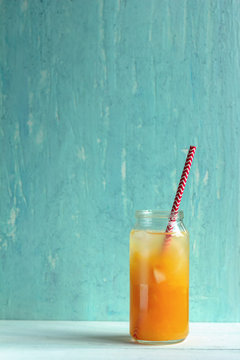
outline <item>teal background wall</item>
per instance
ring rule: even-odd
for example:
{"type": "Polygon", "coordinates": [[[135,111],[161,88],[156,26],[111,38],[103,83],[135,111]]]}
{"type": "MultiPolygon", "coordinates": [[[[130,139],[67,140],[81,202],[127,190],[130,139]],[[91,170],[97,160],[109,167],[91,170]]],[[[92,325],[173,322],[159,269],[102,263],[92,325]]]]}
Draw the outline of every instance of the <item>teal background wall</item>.
{"type": "Polygon", "coordinates": [[[240,168],[239,125],[240,103],[240,1],[236,0],[168,0],[41,0],[0,0],[0,56],[1,62],[0,93],[1,97],[0,156],[1,183],[0,188],[0,319],[53,319],[128,320],[128,236],[134,221],[134,210],[145,208],[170,209],[189,145],[197,145],[197,152],[182,201],[186,225],[191,235],[191,267],[190,320],[195,321],[240,321],[240,244],[239,240],[240,168]]]}

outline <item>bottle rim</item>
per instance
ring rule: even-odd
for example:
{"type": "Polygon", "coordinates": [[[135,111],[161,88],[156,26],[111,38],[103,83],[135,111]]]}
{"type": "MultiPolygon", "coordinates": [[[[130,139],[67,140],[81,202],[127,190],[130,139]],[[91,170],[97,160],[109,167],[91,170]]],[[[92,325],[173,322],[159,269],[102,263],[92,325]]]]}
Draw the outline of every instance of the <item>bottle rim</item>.
{"type": "Polygon", "coordinates": [[[136,210],[135,215],[136,218],[154,218],[169,219],[170,217],[170,215],[176,219],[182,220],[184,218],[184,214],[182,210],[180,210],[177,212],[172,212],[172,214],[171,211],[154,209],[147,209],[145,210],[136,210]]]}

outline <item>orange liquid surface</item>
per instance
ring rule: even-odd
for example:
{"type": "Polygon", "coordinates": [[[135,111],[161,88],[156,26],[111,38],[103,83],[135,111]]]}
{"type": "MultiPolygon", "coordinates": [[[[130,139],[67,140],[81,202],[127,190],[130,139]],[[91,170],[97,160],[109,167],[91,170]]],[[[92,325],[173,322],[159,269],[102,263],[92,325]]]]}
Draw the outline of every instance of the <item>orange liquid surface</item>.
{"type": "Polygon", "coordinates": [[[170,341],[184,339],[188,333],[188,302],[189,280],[189,244],[187,232],[173,233],[167,246],[163,246],[166,235],[165,233],[154,232],[141,230],[132,230],[130,238],[130,333],[133,338],[137,340],[154,341],[170,341]]]}

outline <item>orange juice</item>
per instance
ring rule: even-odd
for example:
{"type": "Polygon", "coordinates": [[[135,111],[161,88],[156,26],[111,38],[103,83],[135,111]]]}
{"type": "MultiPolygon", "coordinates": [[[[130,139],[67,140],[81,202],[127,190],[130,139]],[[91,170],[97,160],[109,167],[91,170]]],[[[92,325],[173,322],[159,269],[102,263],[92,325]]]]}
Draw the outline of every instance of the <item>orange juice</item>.
{"type": "Polygon", "coordinates": [[[133,338],[138,341],[155,342],[174,342],[183,340],[188,335],[188,303],[189,281],[189,237],[188,232],[184,228],[180,230],[176,228],[165,247],[164,242],[167,233],[155,230],[140,229],[132,230],[130,236],[130,333],[133,338]]]}

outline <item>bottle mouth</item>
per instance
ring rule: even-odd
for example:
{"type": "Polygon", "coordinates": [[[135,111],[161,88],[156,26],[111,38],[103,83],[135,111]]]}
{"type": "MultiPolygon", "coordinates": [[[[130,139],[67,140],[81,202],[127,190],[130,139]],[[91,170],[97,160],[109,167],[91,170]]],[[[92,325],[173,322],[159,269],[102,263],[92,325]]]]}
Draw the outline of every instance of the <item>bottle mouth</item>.
{"type": "Polygon", "coordinates": [[[169,219],[170,217],[170,215],[176,219],[182,220],[184,216],[182,209],[177,212],[172,212],[171,214],[171,211],[159,210],[147,209],[149,210],[137,210],[135,213],[135,217],[138,218],[154,218],[169,219]]]}

